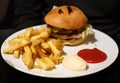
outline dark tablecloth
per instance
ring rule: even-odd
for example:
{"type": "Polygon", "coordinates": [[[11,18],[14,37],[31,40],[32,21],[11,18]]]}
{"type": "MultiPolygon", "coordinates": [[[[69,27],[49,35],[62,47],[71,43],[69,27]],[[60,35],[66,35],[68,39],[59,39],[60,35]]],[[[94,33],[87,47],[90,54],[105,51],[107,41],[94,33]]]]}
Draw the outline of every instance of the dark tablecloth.
{"type": "MultiPolygon", "coordinates": [[[[24,73],[13,68],[6,63],[0,55],[0,83],[42,83],[51,82],[49,83],[54,82],[58,82],[71,81],[75,82],[73,81],[77,82],[76,81],[80,83],[120,83],[120,60],[119,55],[116,61],[111,65],[107,68],[99,72],[89,75],[81,77],[73,78],[63,78],[65,79],[51,78],[39,77],[24,73]]],[[[1,46],[4,40],[10,35],[19,30],[13,29],[3,29],[1,30],[0,31],[0,46],[1,46]]],[[[118,46],[120,46],[120,40],[115,39],[116,43],[117,41],[118,46]]]]}

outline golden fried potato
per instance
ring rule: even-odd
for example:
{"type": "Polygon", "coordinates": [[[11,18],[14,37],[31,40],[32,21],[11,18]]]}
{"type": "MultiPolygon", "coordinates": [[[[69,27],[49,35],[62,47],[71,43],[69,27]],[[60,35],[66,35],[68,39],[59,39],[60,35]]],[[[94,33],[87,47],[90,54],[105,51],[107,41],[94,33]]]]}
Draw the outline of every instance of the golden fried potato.
{"type": "Polygon", "coordinates": [[[23,62],[26,66],[29,69],[38,68],[36,69],[50,70],[55,69],[56,64],[60,64],[62,62],[63,58],[62,54],[63,50],[63,46],[61,41],[58,39],[56,39],[50,38],[51,33],[51,29],[46,27],[47,26],[41,26],[40,28],[36,28],[30,27],[26,28],[26,30],[22,33],[19,34],[15,37],[8,41],[8,47],[3,50],[3,53],[8,54],[13,54],[13,57],[17,59],[20,57],[21,57],[23,62]]]}

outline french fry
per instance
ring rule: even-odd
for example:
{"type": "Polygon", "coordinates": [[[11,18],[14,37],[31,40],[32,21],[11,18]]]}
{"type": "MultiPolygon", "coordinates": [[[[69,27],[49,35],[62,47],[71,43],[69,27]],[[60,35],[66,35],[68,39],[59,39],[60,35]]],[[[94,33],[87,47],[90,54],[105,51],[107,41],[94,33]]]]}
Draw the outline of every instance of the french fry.
{"type": "Polygon", "coordinates": [[[50,47],[47,42],[42,42],[41,45],[42,48],[46,49],[50,49],[50,47]]]}
{"type": "Polygon", "coordinates": [[[37,55],[37,51],[34,46],[31,46],[31,50],[34,55],[37,55]]]}
{"type": "Polygon", "coordinates": [[[56,48],[60,51],[64,51],[61,49],[63,49],[63,45],[61,40],[59,39],[51,39],[56,48]]]}
{"type": "Polygon", "coordinates": [[[46,52],[47,55],[48,53],[48,55],[52,53],[51,49],[47,42],[43,42],[42,41],[41,46],[46,52]]]}
{"type": "Polygon", "coordinates": [[[63,48],[62,44],[60,40],[52,39],[48,41],[48,43],[51,49],[53,54],[52,54],[49,56],[52,61],[56,64],[58,64],[62,62],[63,58],[61,55],[63,51],[63,49],[61,48],[63,48]]]}
{"type": "Polygon", "coordinates": [[[36,47],[36,49],[38,54],[40,58],[45,57],[47,57],[47,54],[46,56],[38,44],[36,47]]]}
{"type": "Polygon", "coordinates": [[[45,70],[50,70],[49,66],[44,62],[43,63],[42,59],[38,58],[36,58],[36,61],[40,68],[41,68],[45,70]]]}
{"type": "Polygon", "coordinates": [[[48,42],[48,43],[52,51],[55,56],[60,56],[61,55],[61,51],[58,50],[54,44],[52,40],[51,40],[49,41],[48,42]]]}
{"type": "MultiPolygon", "coordinates": [[[[41,67],[41,66],[37,64],[37,66],[35,63],[34,68],[39,69],[44,69],[42,68],[41,67]]],[[[35,62],[37,62],[36,60],[35,62]]]]}
{"type": "Polygon", "coordinates": [[[55,68],[55,64],[47,57],[48,56],[44,54],[41,50],[42,49],[37,49],[39,56],[41,57],[42,61],[46,63],[48,67],[48,70],[51,69],[55,68]]]}
{"type": "Polygon", "coordinates": [[[41,32],[39,35],[32,36],[31,38],[31,42],[36,40],[40,38],[45,39],[47,39],[49,37],[49,33],[46,31],[41,32]]]}
{"type": "Polygon", "coordinates": [[[14,55],[14,58],[18,59],[20,56],[20,51],[18,50],[14,50],[13,57],[14,55]]]}
{"type": "Polygon", "coordinates": [[[39,35],[44,29],[41,28],[37,28],[33,30],[31,34],[31,36],[39,35]]]}
{"type": "Polygon", "coordinates": [[[55,66],[52,61],[51,63],[51,60],[49,59],[50,58],[44,57],[44,59],[40,58],[36,58],[36,61],[37,63],[42,69],[47,70],[51,70],[55,68],[55,66]],[[46,64],[46,62],[47,62],[47,63],[46,64]],[[50,63],[49,64],[49,62],[50,62],[50,63]]]}
{"type": "Polygon", "coordinates": [[[24,33],[25,35],[24,31],[23,33],[17,35],[17,38],[24,38],[24,33]]]}
{"type": "Polygon", "coordinates": [[[55,67],[55,63],[47,57],[42,57],[41,59],[49,66],[49,70],[56,68],[55,67]]]}
{"type": "Polygon", "coordinates": [[[26,57],[24,52],[22,55],[22,60],[25,65],[27,65],[26,61],[26,57]]]}
{"type": "Polygon", "coordinates": [[[23,41],[20,41],[17,43],[11,46],[10,46],[7,48],[3,50],[3,53],[11,54],[15,51],[13,50],[16,50],[29,44],[30,42],[26,40],[21,40],[23,41]]]}
{"type": "Polygon", "coordinates": [[[32,32],[34,30],[32,29],[34,28],[31,27],[27,28],[24,34],[24,38],[27,40],[29,40],[32,32]]]}
{"type": "Polygon", "coordinates": [[[28,45],[24,47],[25,55],[24,53],[25,57],[25,61],[26,65],[28,68],[28,69],[32,69],[34,66],[34,60],[33,59],[31,50],[29,46],[28,45]]]}
{"type": "Polygon", "coordinates": [[[56,64],[60,64],[62,61],[64,57],[60,56],[53,56],[55,55],[51,53],[49,56],[50,59],[56,64]]]}
{"type": "Polygon", "coordinates": [[[45,40],[41,39],[37,39],[37,40],[32,41],[32,45],[33,47],[43,42],[45,40]]]}
{"type": "Polygon", "coordinates": [[[11,46],[25,39],[22,38],[14,38],[8,41],[8,45],[11,46]]]}

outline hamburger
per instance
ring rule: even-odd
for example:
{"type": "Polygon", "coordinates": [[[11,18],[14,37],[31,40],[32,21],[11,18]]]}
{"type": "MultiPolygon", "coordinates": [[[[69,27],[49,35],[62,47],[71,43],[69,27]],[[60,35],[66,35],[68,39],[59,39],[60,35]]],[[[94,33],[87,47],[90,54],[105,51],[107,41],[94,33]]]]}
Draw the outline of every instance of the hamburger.
{"type": "Polygon", "coordinates": [[[45,15],[44,20],[48,27],[51,28],[51,33],[52,31],[51,37],[61,39],[64,46],[65,45],[76,45],[80,44],[85,41],[88,37],[89,35],[93,34],[92,26],[88,23],[88,19],[84,13],[77,7],[73,6],[63,5],[64,6],[59,6],[52,9],[45,15]]]}

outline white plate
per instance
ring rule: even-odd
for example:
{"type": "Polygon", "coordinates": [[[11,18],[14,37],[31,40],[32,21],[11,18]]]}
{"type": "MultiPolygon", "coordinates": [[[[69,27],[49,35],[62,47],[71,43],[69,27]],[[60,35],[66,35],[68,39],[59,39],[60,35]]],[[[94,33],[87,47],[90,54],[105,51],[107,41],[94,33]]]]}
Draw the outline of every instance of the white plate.
{"type": "MultiPolygon", "coordinates": [[[[25,73],[31,74],[32,75],[44,77],[57,78],[66,78],[75,77],[79,77],[92,74],[95,73],[96,73],[106,68],[112,64],[116,59],[118,55],[118,47],[115,41],[110,37],[104,33],[95,29],[93,29],[95,33],[95,39],[97,40],[94,40],[94,38],[90,38],[89,40],[84,43],[80,45],[71,47],[70,46],[66,46],[65,45],[64,50],[67,54],[68,55],[75,54],[80,50],[86,48],[92,48],[96,47],[101,50],[107,54],[107,60],[103,62],[96,64],[88,64],[89,68],[85,71],[76,72],[74,71],[69,71],[64,68],[61,64],[56,66],[56,69],[55,69],[51,71],[42,71],[38,69],[33,69],[31,70],[27,69],[27,68],[24,64],[21,59],[17,59],[13,58],[13,56],[12,55],[4,54],[2,53],[5,48],[7,47],[7,43],[11,38],[15,37],[19,34],[23,32],[26,29],[22,29],[24,30],[21,30],[13,34],[6,39],[3,43],[1,47],[1,53],[2,57],[5,61],[7,63],[14,68],[25,73]],[[87,42],[90,41],[92,42],[87,42]]],[[[37,28],[40,26],[36,26],[33,28],[37,28]]]]}

